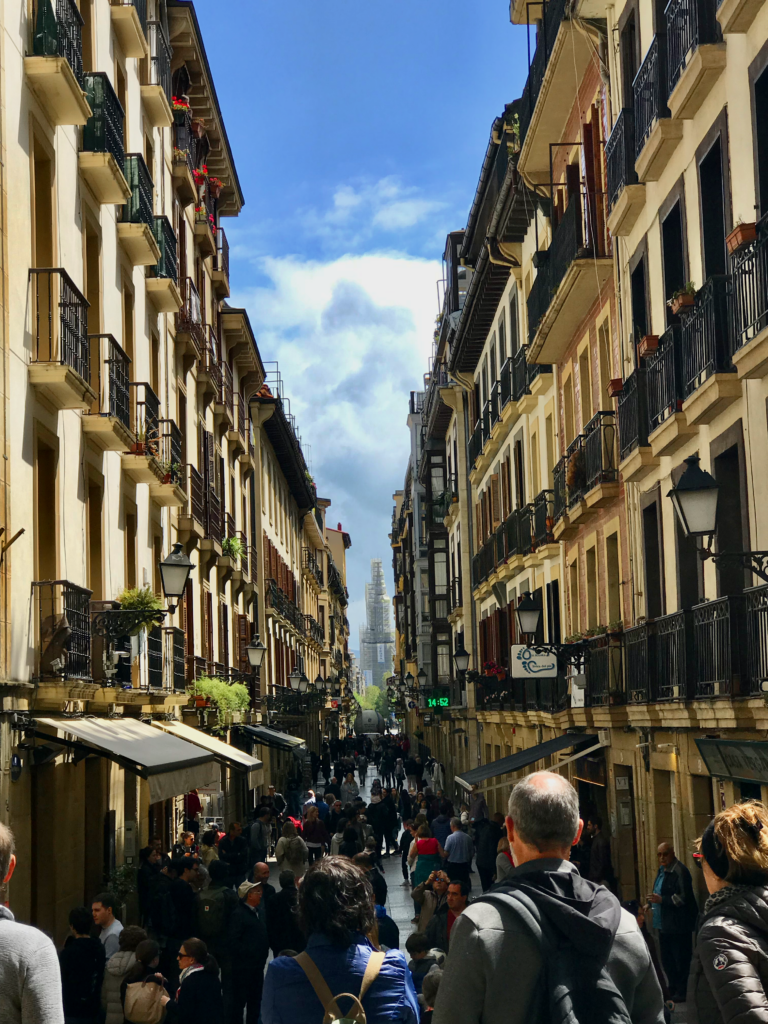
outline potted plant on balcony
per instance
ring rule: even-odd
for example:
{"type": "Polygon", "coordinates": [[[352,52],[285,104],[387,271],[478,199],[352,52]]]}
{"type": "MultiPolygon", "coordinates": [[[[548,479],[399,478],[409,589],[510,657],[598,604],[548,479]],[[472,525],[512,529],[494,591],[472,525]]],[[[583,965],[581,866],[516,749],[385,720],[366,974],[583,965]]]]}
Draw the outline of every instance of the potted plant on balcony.
{"type": "Polygon", "coordinates": [[[694,306],[696,292],[696,288],[693,282],[689,280],[683,288],[675,290],[667,303],[673,314],[678,315],[683,309],[694,306]]]}
{"type": "Polygon", "coordinates": [[[132,617],[134,623],[127,631],[126,635],[134,636],[150,626],[154,626],[162,619],[163,607],[161,599],[155,594],[150,586],[142,587],[126,588],[119,594],[117,599],[120,604],[120,611],[137,613],[132,617]]]}
{"type": "Polygon", "coordinates": [[[620,635],[623,631],[623,622],[620,618],[616,620],[612,620],[608,623],[607,630],[608,634],[613,636],[620,635]]]}
{"type": "Polygon", "coordinates": [[[586,485],[586,465],[584,452],[582,448],[578,448],[574,450],[569,458],[566,470],[566,482],[569,492],[574,492],[583,491],[586,485]]]}
{"type": "Polygon", "coordinates": [[[222,552],[223,556],[233,559],[241,559],[243,552],[243,548],[242,541],[236,537],[228,537],[222,541],[222,552]]]}
{"type": "Polygon", "coordinates": [[[656,353],[658,348],[659,336],[657,335],[650,334],[644,336],[640,341],[638,345],[638,353],[641,358],[647,358],[656,353]]]}
{"type": "Polygon", "coordinates": [[[232,717],[237,712],[246,711],[250,706],[250,695],[247,687],[241,683],[229,683],[217,677],[200,676],[189,688],[187,692],[189,696],[193,698],[197,707],[205,707],[212,706],[216,709],[219,727],[223,727],[232,717]]]}
{"type": "Polygon", "coordinates": [[[728,254],[733,255],[742,248],[756,240],[756,222],[743,222],[740,218],[733,229],[726,237],[726,245],[728,254]]]}
{"type": "Polygon", "coordinates": [[[609,381],[608,391],[611,398],[615,398],[622,394],[624,382],[622,378],[614,378],[609,381]]]}
{"type": "Polygon", "coordinates": [[[223,182],[218,177],[212,176],[208,176],[208,182],[209,194],[213,199],[217,199],[220,197],[223,186],[223,182]]]}

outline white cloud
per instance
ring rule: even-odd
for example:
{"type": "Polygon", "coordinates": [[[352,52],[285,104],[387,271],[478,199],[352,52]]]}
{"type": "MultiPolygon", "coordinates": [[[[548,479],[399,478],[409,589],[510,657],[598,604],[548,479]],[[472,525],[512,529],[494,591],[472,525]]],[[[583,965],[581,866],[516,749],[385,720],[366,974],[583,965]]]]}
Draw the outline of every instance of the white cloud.
{"type": "Polygon", "coordinates": [[[347,255],[328,262],[303,260],[295,257],[263,258],[257,264],[269,283],[234,297],[233,302],[248,307],[263,360],[277,359],[304,443],[311,446],[311,460],[320,495],[332,499],[328,522],[342,522],[354,545],[347,555],[354,646],[357,636],[363,584],[368,575],[370,557],[381,557],[387,569],[391,559],[387,536],[393,491],[402,486],[410,444],[406,425],[409,391],[418,389],[427,365],[436,310],[435,283],[441,271],[439,262],[417,259],[398,252],[379,252],[356,256],[347,255]]]}

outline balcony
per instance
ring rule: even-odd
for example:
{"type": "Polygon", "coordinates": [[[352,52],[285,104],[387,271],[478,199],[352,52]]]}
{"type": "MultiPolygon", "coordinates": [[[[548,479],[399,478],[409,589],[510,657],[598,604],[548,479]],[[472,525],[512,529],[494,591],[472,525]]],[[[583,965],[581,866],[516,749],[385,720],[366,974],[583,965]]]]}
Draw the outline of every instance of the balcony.
{"type": "Polygon", "coordinates": [[[32,11],[33,36],[32,55],[24,57],[24,70],[29,85],[53,125],[85,125],[92,112],[83,91],[82,33],[83,20],[74,0],[35,0],[32,11]]]}
{"type": "Polygon", "coordinates": [[[605,231],[605,196],[601,193],[583,193],[571,196],[559,222],[553,230],[552,240],[545,256],[540,255],[539,267],[527,301],[529,324],[529,345],[528,360],[532,362],[557,363],[562,359],[578,325],[601,296],[614,271],[605,231]]]}
{"type": "Polygon", "coordinates": [[[197,383],[199,392],[209,401],[214,397],[218,398],[221,394],[223,385],[222,368],[219,358],[219,349],[218,340],[212,326],[208,324],[203,326],[204,340],[201,356],[198,366],[197,383]]]}
{"type": "Polygon", "coordinates": [[[160,400],[147,382],[131,382],[129,386],[131,397],[131,430],[135,439],[129,451],[123,454],[122,461],[123,469],[127,476],[136,483],[156,484],[164,477],[159,463],[160,451],[160,400]]]}
{"type": "Polygon", "coordinates": [[[660,464],[658,458],[653,453],[648,440],[648,408],[647,369],[641,367],[632,372],[624,382],[617,401],[617,415],[619,431],[619,469],[625,482],[639,481],[660,464]]]}
{"type": "Polygon", "coordinates": [[[222,557],[223,525],[223,519],[221,503],[219,496],[210,484],[203,485],[204,513],[204,536],[200,543],[200,549],[207,552],[217,558],[222,557]]]}
{"type": "Polygon", "coordinates": [[[682,410],[684,395],[683,372],[683,357],[681,348],[680,325],[674,324],[660,338],[656,354],[648,360],[646,377],[648,398],[649,438],[652,454],[656,458],[663,454],[669,455],[685,444],[694,431],[688,424],[686,417],[682,410]]]}
{"type": "Polygon", "coordinates": [[[559,547],[554,538],[554,500],[555,496],[553,490],[544,490],[537,495],[533,503],[533,536],[534,544],[538,552],[546,557],[559,555],[559,547]],[[544,552],[540,549],[549,547],[553,546],[551,551],[544,552]]]}
{"type": "Polygon", "coordinates": [[[147,42],[147,0],[111,0],[111,11],[112,27],[116,38],[125,56],[131,58],[144,58],[149,56],[149,48],[147,42]]]}
{"type": "Polygon", "coordinates": [[[584,434],[584,445],[586,476],[585,499],[588,508],[599,508],[610,504],[619,494],[618,470],[616,456],[617,443],[614,411],[598,411],[586,427],[584,434]]]}
{"type": "Polygon", "coordinates": [[[131,190],[130,200],[122,207],[122,215],[118,227],[118,235],[125,251],[133,266],[156,265],[160,258],[160,250],[155,237],[155,218],[153,210],[153,183],[142,154],[127,154],[125,160],[125,175],[131,190]]]}
{"type": "Polygon", "coordinates": [[[149,20],[147,27],[149,50],[150,56],[148,82],[141,85],[141,95],[148,120],[152,127],[160,129],[173,126],[171,72],[172,50],[161,22],[149,20]]]}
{"type": "Polygon", "coordinates": [[[319,593],[322,589],[324,585],[324,581],[323,572],[318,563],[313,551],[306,547],[302,548],[302,568],[304,576],[310,584],[313,590],[319,593]]]}
{"type": "Polygon", "coordinates": [[[184,468],[182,464],[182,434],[176,423],[169,419],[160,419],[158,423],[159,437],[157,460],[161,474],[160,479],[150,482],[150,497],[154,502],[162,507],[184,508],[187,504],[187,495],[184,489],[184,468]]]}
{"type": "Polygon", "coordinates": [[[83,130],[83,147],[78,157],[79,167],[81,175],[100,204],[123,204],[129,200],[132,193],[123,173],[125,161],[123,134],[123,109],[106,74],[97,73],[84,75],[85,93],[93,112],[83,130]]]}
{"type": "Polygon", "coordinates": [[[281,590],[275,580],[269,578],[265,593],[267,613],[276,615],[280,618],[300,636],[306,636],[306,629],[304,615],[291,599],[281,590]]]}
{"type": "Polygon", "coordinates": [[[587,485],[587,477],[583,435],[578,435],[567,448],[565,455],[555,468],[553,475],[554,493],[555,526],[553,532],[555,540],[564,540],[574,535],[578,528],[577,521],[587,513],[587,506],[583,500],[587,485]]]}
{"type": "Polygon", "coordinates": [[[483,445],[482,426],[481,422],[478,422],[470,438],[468,446],[468,459],[470,468],[474,467],[482,451],[483,445]]]}
{"type": "Polygon", "coordinates": [[[768,370],[768,215],[755,225],[756,238],[753,242],[743,247],[731,256],[733,335],[733,360],[739,378],[762,378],[768,370]]]}
{"type": "Polygon", "coordinates": [[[496,548],[495,541],[492,537],[490,540],[485,542],[473,559],[473,586],[477,587],[487,580],[494,570],[496,565],[496,548]]]}
{"type": "Polygon", "coordinates": [[[235,392],[232,399],[233,403],[232,413],[234,421],[229,425],[226,433],[230,454],[237,455],[247,452],[247,417],[248,413],[247,402],[242,395],[235,392]]]}
{"type": "Polygon", "coordinates": [[[631,704],[646,704],[656,700],[656,678],[654,673],[655,641],[654,622],[645,622],[623,631],[624,652],[625,690],[627,702],[631,704]]]}
{"type": "Polygon", "coordinates": [[[722,598],[694,606],[692,610],[694,641],[694,664],[695,698],[727,696],[735,697],[748,695],[749,689],[746,673],[746,657],[747,639],[745,635],[745,598],[743,594],[722,598]]]}
{"type": "Polygon", "coordinates": [[[506,359],[501,368],[500,373],[500,406],[502,413],[508,404],[512,399],[513,388],[512,387],[512,357],[506,359]]]}
{"type": "Polygon", "coordinates": [[[325,642],[325,635],[323,627],[310,615],[304,615],[305,625],[305,633],[308,640],[316,646],[319,651],[323,649],[325,642]]]}
{"type": "Polygon", "coordinates": [[[593,707],[620,705],[626,703],[626,694],[624,682],[622,659],[623,649],[620,640],[616,641],[610,634],[606,633],[593,638],[589,645],[589,657],[585,659],[584,668],[586,680],[586,706],[593,707]]]}
{"type": "Polygon", "coordinates": [[[451,614],[461,611],[463,607],[462,584],[461,578],[457,577],[452,580],[450,594],[451,614]]]}
{"type": "Polygon", "coordinates": [[[206,182],[202,194],[195,207],[194,233],[200,254],[203,258],[216,255],[216,238],[217,232],[215,202],[211,197],[208,183],[206,182]]]}
{"type": "Polygon", "coordinates": [[[565,0],[551,0],[542,8],[535,9],[542,12],[542,26],[520,105],[520,133],[521,149],[518,166],[527,177],[538,182],[548,182],[550,177],[550,159],[549,140],[562,138],[573,104],[589,66],[595,58],[588,37],[568,18],[564,17],[566,9],[565,0]]]}
{"type": "Polygon", "coordinates": [[[173,181],[176,193],[182,206],[186,207],[193,202],[197,201],[198,191],[195,179],[195,170],[197,165],[196,154],[196,138],[193,134],[191,112],[187,109],[174,109],[173,113],[174,121],[174,145],[172,169],[173,181]]]}
{"type": "Polygon", "coordinates": [[[183,354],[196,360],[200,360],[205,342],[205,332],[202,317],[202,309],[199,294],[195,285],[191,278],[184,278],[181,283],[181,307],[176,316],[176,344],[181,350],[183,354]]]}
{"type": "Polygon", "coordinates": [[[218,393],[214,397],[214,417],[217,424],[223,424],[228,430],[235,425],[234,406],[234,395],[232,370],[227,362],[222,360],[220,364],[221,382],[218,393]]]}
{"type": "Polygon", "coordinates": [[[605,153],[607,172],[607,185],[609,210],[608,227],[612,237],[628,236],[632,230],[645,203],[645,187],[638,183],[635,167],[635,141],[634,112],[633,108],[624,108],[620,112],[613,127],[611,134],[605,145],[605,153]]]}
{"type": "Polygon", "coordinates": [[[205,539],[207,522],[204,482],[202,476],[194,466],[188,465],[182,468],[183,477],[185,481],[184,490],[187,497],[186,505],[183,511],[179,513],[178,528],[179,540],[184,543],[191,541],[196,542],[205,539]]]}
{"type": "Polygon", "coordinates": [[[754,695],[764,695],[768,690],[768,584],[744,591],[746,622],[746,667],[749,684],[749,692],[754,695]]]}
{"type": "Polygon", "coordinates": [[[655,35],[633,83],[635,135],[635,168],[639,182],[655,181],[660,178],[682,136],[683,128],[682,122],[671,118],[667,102],[668,92],[666,35],[655,35]]]}
{"type": "Polygon", "coordinates": [[[730,279],[723,275],[709,278],[695,296],[694,305],[681,315],[681,341],[684,402],[682,408],[689,426],[710,422],[741,395],[742,389],[731,359],[731,349],[729,313],[730,279]]]}
{"type": "Polygon", "coordinates": [[[130,359],[111,334],[89,335],[91,379],[98,397],[89,412],[82,417],[83,432],[91,443],[101,451],[125,451],[130,449],[135,441],[131,428],[131,417],[129,387],[130,359]]]}
{"type": "Polygon", "coordinates": [[[147,293],[158,313],[178,313],[183,304],[178,282],[177,239],[170,220],[164,216],[154,218],[154,235],[160,254],[157,265],[150,269],[150,276],[146,278],[147,293]]]}
{"type": "Polygon", "coordinates": [[[230,296],[230,284],[229,245],[224,231],[220,226],[216,233],[216,251],[212,268],[212,282],[218,298],[225,299],[230,296]]]}
{"type": "Polygon", "coordinates": [[[37,395],[55,409],[79,409],[89,412],[98,398],[90,385],[89,343],[87,333],[87,301],[62,268],[52,269],[33,269],[29,270],[30,303],[31,360],[29,366],[29,380],[37,395]]]}
{"type": "Polygon", "coordinates": [[[565,515],[567,511],[567,489],[566,480],[567,462],[565,457],[562,457],[555,466],[553,470],[553,510],[554,524],[557,524],[565,515]]]}
{"type": "Polygon", "coordinates": [[[32,583],[37,621],[35,680],[54,680],[87,683],[92,682],[91,655],[90,601],[92,592],[66,580],[36,581],[32,583]]]}
{"type": "Polygon", "coordinates": [[[763,0],[718,0],[716,16],[723,34],[736,33],[744,33],[748,31],[757,15],[763,6],[763,0]]]}
{"type": "Polygon", "coordinates": [[[666,8],[668,60],[668,106],[673,119],[692,119],[700,108],[725,67],[726,59],[726,46],[720,40],[719,26],[716,19],[715,0],[670,0],[666,8]]]}

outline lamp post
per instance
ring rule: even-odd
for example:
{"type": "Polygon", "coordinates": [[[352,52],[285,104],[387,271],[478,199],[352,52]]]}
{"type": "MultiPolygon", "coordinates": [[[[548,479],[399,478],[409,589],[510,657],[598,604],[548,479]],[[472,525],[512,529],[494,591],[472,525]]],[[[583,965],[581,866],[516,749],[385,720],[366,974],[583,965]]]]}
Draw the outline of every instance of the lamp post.
{"type": "Polygon", "coordinates": [[[711,475],[700,467],[700,460],[696,454],[685,459],[686,468],[677,484],[668,493],[685,536],[701,539],[699,557],[703,560],[712,559],[716,565],[733,565],[747,569],[764,581],[768,583],[768,551],[713,552],[712,545],[717,530],[717,508],[719,493],[719,485],[711,475]]]}
{"type": "Polygon", "coordinates": [[[297,664],[289,675],[288,678],[291,688],[294,692],[298,692],[302,673],[300,671],[297,664]]]}
{"type": "Polygon", "coordinates": [[[181,543],[175,543],[172,552],[163,560],[159,564],[159,568],[164,595],[169,602],[168,610],[171,614],[175,612],[179,601],[184,594],[189,577],[194,565],[184,551],[181,543]]]}
{"type": "Polygon", "coordinates": [[[580,667],[589,657],[591,646],[589,639],[585,639],[569,644],[536,644],[535,638],[539,631],[542,614],[542,609],[530,593],[526,591],[522,596],[515,610],[516,619],[519,635],[526,637],[526,646],[537,654],[554,655],[560,663],[580,667]]]}
{"type": "Polygon", "coordinates": [[[256,673],[260,670],[266,651],[266,647],[260,639],[257,633],[247,646],[246,651],[249,665],[256,673]]]}
{"type": "Polygon", "coordinates": [[[453,656],[457,677],[458,689],[458,693],[454,693],[453,703],[458,705],[461,701],[459,700],[461,692],[465,684],[465,679],[466,673],[469,667],[470,655],[466,650],[463,643],[463,633],[462,637],[459,641],[453,656]]]}

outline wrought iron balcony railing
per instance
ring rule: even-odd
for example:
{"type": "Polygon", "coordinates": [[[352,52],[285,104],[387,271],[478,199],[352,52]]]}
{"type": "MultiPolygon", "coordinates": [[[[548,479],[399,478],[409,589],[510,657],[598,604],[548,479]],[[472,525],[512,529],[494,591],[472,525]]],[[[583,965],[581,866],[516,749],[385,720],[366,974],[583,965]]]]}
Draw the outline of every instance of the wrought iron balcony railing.
{"type": "Polygon", "coordinates": [[[91,384],[98,397],[98,407],[92,411],[100,415],[114,417],[130,431],[131,423],[129,386],[129,375],[130,359],[111,334],[89,335],[92,378],[91,384]]]}
{"type": "Polygon", "coordinates": [[[680,325],[674,324],[669,327],[659,340],[657,352],[647,362],[646,373],[648,404],[648,429],[650,434],[667,419],[681,410],[684,396],[683,360],[681,350],[680,325]]]}
{"type": "Polygon", "coordinates": [[[541,6],[542,21],[535,52],[529,64],[529,73],[520,103],[519,125],[521,146],[524,141],[537,103],[547,66],[550,59],[566,8],[565,0],[551,0],[541,6]]]}
{"type": "Polygon", "coordinates": [[[224,229],[219,227],[216,236],[216,244],[215,269],[223,273],[227,280],[229,280],[230,274],[229,270],[230,266],[229,245],[224,229]]]}
{"type": "Polygon", "coordinates": [[[499,378],[500,382],[500,409],[503,410],[512,398],[513,391],[512,376],[512,360],[508,357],[502,365],[499,378]]]}
{"type": "Polygon", "coordinates": [[[628,703],[645,704],[656,700],[656,681],[653,660],[655,656],[655,632],[653,622],[645,622],[623,631],[624,650],[625,688],[628,703]]]}
{"type": "Polygon", "coordinates": [[[553,532],[554,526],[554,490],[544,490],[537,495],[533,503],[533,533],[535,546],[537,547],[555,542],[553,532]]]}
{"type": "Polygon", "coordinates": [[[304,616],[305,624],[305,633],[308,638],[319,646],[324,646],[325,640],[325,635],[323,627],[311,615],[307,614],[304,616]]]}
{"type": "Polygon", "coordinates": [[[735,351],[747,344],[768,326],[768,213],[756,224],[756,240],[731,255],[733,327],[733,343],[735,351]]]}
{"type": "Polygon", "coordinates": [[[83,87],[82,31],[83,19],[74,0],[36,0],[33,9],[34,34],[33,39],[33,52],[35,56],[58,56],[67,60],[79,84],[83,87]]]}
{"type": "Polygon", "coordinates": [[[164,627],[163,631],[164,639],[164,653],[167,687],[177,692],[185,692],[186,688],[185,658],[186,640],[184,630],[177,627],[164,627]]]}
{"type": "Polygon", "coordinates": [[[451,583],[451,610],[454,611],[459,609],[463,606],[462,587],[462,582],[461,577],[455,577],[451,583]]]}
{"type": "Polygon", "coordinates": [[[271,608],[286,621],[302,636],[306,636],[306,629],[304,615],[296,605],[279,587],[275,580],[269,579],[267,583],[266,597],[267,601],[267,607],[271,608]]]}
{"type": "Polygon", "coordinates": [[[468,446],[468,458],[470,467],[473,467],[481,453],[483,445],[482,426],[481,422],[478,422],[475,427],[470,438],[468,446]]]}
{"type": "Polygon", "coordinates": [[[719,36],[715,0],[670,0],[665,11],[667,34],[668,60],[668,94],[672,92],[692,56],[700,45],[716,42],[719,36]]]}
{"type": "Polygon", "coordinates": [[[654,35],[653,40],[633,82],[635,142],[635,160],[639,156],[658,120],[671,116],[667,105],[668,91],[667,66],[667,49],[666,34],[654,35]]]}
{"type": "Polygon", "coordinates": [[[512,397],[514,401],[519,402],[525,394],[529,393],[528,378],[527,347],[522,345],[515,353],[512,358],[512,397]]]}
{"type": "Polygon", "coordinates": [[[150,268],[152,276],[171,280],[178,285],[177,239],[170,220],[165,216],[154,217],[154,233],[160,252],[160,259],[155,267],[150,268]]]}
{"type": "Polygon", "coordinates": [[[206,523],[206,512],[204,492],[204,483],[202,475],[192,464],[186,466],[186,484],[185,489],[188,496],[187,514],[205,529],[206,523]]]}
{"type": "Polygon", "coordinates": [[[615,415],[613,411],[598,411],[586,427],[584,434],[584,447],[586,474],[586,491],[604,483],[615,482],[618,478],[618,470],[616,462],[616,440],[615,415]]]}
{"type": "Polygon", "coordinates": [[[157,21],[148,21],[147,26],[147,32],[150,51],[149,84],[160,86],[168,99],[169,104],[172,100],[172,76],[171,72],[172,56],[172,49],[166,35],[163,25],[157,21]]]}
{"type": "Polygon", "coordinates": [[[302,548],[302,562],[303,566],[312,576],[321,589],[324,585],[324,578],[323,571],[319,565],[313,551],[306,547],[302,548]]]}
{"type": "Polygon", "coordinates": [[[744,696],[749,692],[745,673],[747,639],[745,635],[745,597],[741,594],[723,597],[693,607],[695,697],[744,696]]]}
{"type": "Polygon", "coordinates": [[[567,472],[567,461],[565,457],[562,457],[555,466],[553,470],[553,513],[555,522],[559,521],[566,512],[568,507],[566,478],[567,472]]]}
{"type": "Polygon", "coordinates": [[[83,130],[83,152],[111,153],[122,173],[125,163],[124,136],[123,125],[124,111],[106,73],[88,73],[84,77],[84,89],[92,114],[83,130]]]}
{"type": "Polygon", "coordinates": [[[154,232],[155,221],[153,205],[154,187],[151,176],[142,155],[135,153],[125,155],[125,176],[131,190],[131,197],[122,208],[122,223],[145,224],[154,232]]]}
{"type": "Polygon", "coordinates": [[[199,294],[195,285],[191,278],[184,278],[181,283],[182,300],[183,304],[181,309],[176,316],[176,333],[190,334],[198,348],[202,349],[205,341],[202,318],[202,309],[199,294]]]}
{"type": "Polygon", "coordinates": [[[218,342],[213,327],[209,324],[204,324],[203,329],[204,340],[200,360],[200,370],[209,376],[215,394],[220,395],[223,387],[222,368],[219,358],[219,351],[218,342]]]}
{"type": "Polygon", "coordinates": [[[623,383],[623,387],[618,399],[617,407],[620,447],[619,461],[626,459],[636,448],[648,446],[648,413],[646,369],[642,367],[632,372],[623,383]]]}
{"type": "Polygon", "coordinates": [[[587,470],[583,435],[578,435],[567,448],[565,456],[566,469],[565,474],[565,480],[567,492],[567,505],[570,510],[583,496],[587,488],[587,470]]]}
{"type": "Polygon", "coordinates": [[[60,268],[33,268],[28,272],[31,286],[32,342],[32,362],[52,362],[69,366],[85,380],[89,381],[89,344],[87,334],[87,311],[89,304],[66,272],[60,268]]]}
{"type": "Polygon", "coordinates": [[[607,175],[607,190],[609,207],[612,208],[618,200],[624,188],[628,185],[637,183],[637,176],[635,170],[635,149],[634,110],[629,106],[620,111],[605,147],[607,175]]]}
{"type": "Polygon", "coordinates": [[[584,667],[586,679],[586,691],[585,696],[587,705],[591,707],[605,706],[626,703],[626,696],[622,664],[622,656],[623,650],[621,641],[614,642],[610,634],[606,633],[592,638],[589,647],[589,657],[585,660],[584,667]]]}
{"type": "Polygon", "coordinates": [[[88,682],[92,681],[90,607],[91,591],[65,580],[34,581],[32,585],[37,614],[37,627],[35,667],[37,680],[55,678],[88,682]]]}
{"type": "Polygon", "coordinates": [[[180,162],[185,163],[190,174],[197,168],[197,140],[192,131],[192,118],[189,110],[174,110],[174,162],[180,162]]]}
{"type": "Polygon", "coordinates": [[[160,456],[160,402],[158,397],[147,382],[129,382],[129,388],[132,396],[131,407],[131,429],[136,439],[138,452],[157,458],[160,456]]]}
{"type": "Polygon", "coordinates": [[[213,488],[209,486],[207,490],[204,489],[204,493],[206,520],[206,538],[220,545],[223,539],[222,522],[222,511],[220,498],[213,488]]]}
{"type": "Polygon", "coordinates": [[[683,378],[684,398],[690,396],[714,373],[731,371],[733,367],[731,361],[730,325],[728,313],[730,286],[730,278],[726,275],[717,275],[709,278],[696,295],[693,307],[681,317],[681,347],[683,355],[683,378]]]}
{"type": "Polygon", "coordinates": [[[181,485],[184,481],[184,468],[182,464],[182,457],[183,441],[181,431],[175,422],[170,419],[160,419],[158,424],[160,434],[159,441],[158,458],[170,482],[181,485]]]}
{"type": "Polygon", "coordinates": [[[132,7],[136,10],[142,30],[145,36],[147,35],[147,0],[111,0],[112,6],[124,6],[132,7]]]}

